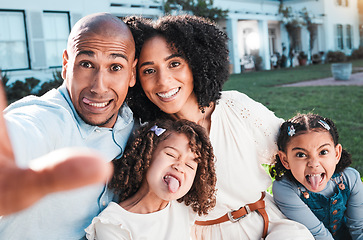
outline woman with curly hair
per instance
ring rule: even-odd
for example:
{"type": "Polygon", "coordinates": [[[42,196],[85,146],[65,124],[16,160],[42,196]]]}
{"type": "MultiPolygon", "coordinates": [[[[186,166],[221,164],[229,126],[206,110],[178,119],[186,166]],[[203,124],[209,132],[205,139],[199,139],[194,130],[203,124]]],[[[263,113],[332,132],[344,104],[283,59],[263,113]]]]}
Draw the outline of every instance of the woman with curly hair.
{"type": "Polygon", "coordinates": [[[161,17],[155,22],[136,17],[126,19],[136,42],[136,56],[138,60],[136,85],[129,90],[128,103],[135,115],[143,121],[150,121],[158,117],[190,120],[204,127],[209,135],[216,159],[217,186],[216,207],[206,215],[198,216],[192,231],[192,238],[197,239],[259,239],[267,235],[267,239],[313,239],[309,231],[302,225],[287,219],[279,210],[266,190],[271,184],[271,179],[261,166],[262,163],[272,163],[277,152],[276,139],[279,128],[283,120],[278,118],[263,105],[236,91],[222,91],[222,86],[229,76],[229,64],[226,34],[210,21],[200,17],[183,15],[161,17]]]}
{"type": "Polygon", "coordinates": [[[363,239],[363,187],[358,170],[348,167],[352,162],[350,154],[342,148],[336,126],[330,119],[313,114],[300,114],[285,122],[281,127],[278,142],[279,152],[276,158],[276,163],[270,174],[277,179],[273,185],[274,198],[283,213],[289,218],[305,225],[311,232],[316,239],[363,239]]]}
{"type": "Polygon", "coordinates": [[[88,239],[102,239],[106,240],[117,239],[177,239],[190,239],[190,230],[197,214],[201,215],[205,214],[215,206],[215,188],[216,180],[213,151],[208,137],[202,127],[188,120],[159,120],[148,124],[139,130],[138,134],[125,152],[121,159],[114,160],[114,175],[109,186],[119,198],[119,204],[112,201],[100,215],[94,218],[91,225],[86,229],[88,239]]]}

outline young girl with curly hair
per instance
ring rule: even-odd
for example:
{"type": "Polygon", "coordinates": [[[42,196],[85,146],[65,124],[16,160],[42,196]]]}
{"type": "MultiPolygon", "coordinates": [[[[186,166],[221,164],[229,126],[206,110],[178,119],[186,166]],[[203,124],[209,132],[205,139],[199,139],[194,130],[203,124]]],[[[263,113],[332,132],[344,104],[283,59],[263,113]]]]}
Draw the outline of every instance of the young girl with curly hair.
{"type": "Polygon", "coordinates": [[[264,236],[268,239],[314,239],[307,228],[301,224],[286,219],[273,201],[272,196],[265,192],[271,184],[271,179],[261,165],[263,163],[272,163],[277,152],[276,140],[279,128],[283,121],[261,104],[252,100],[244,94],[236,91],[222,91],[223,84],[229,78],[229,67],[227,37],[225,33],[209,20],[199,17],[187,15],[165,16],[154,22],[136,17],[125,19],[135,38],[136,54],[138,60],[136,85],[129,90],[127,101],[135,116],[140,118],[142,122],[161,117],[176,119],[187,119],[203,126],[209,135],[216,156],[217,190],[215,208],[206,215],[198,216],[192,230],[192,239],[259,239],[264,236]]]}
{"type": "Polygon", "coordinates": [[[272,176],[277,178],[273,185],[273,196],[281,211],[289,218],[306,225],[316,239],[339,239],[343,240],[354,239],[363,239],[363,187],[358,170],[348,167],[351,163],[351,156],[342,146],[339,142],[339,137],[336,126],[330,119],[312,114],[300,114],[285,122],[281,127],[278,142],[279,152],[276,158],[276,164],[271,170],[272,176]]]}
{"type": "Polygon", "coordinates": [[[106,240],[123,239],[190,239],[190,230],[196,215],[204,215],[215,206],[215,190],[216,178],[214,166],[214,157],[212,148],[204,129],[195,123],[185,120],[159,120],[148,124],[140,129],[137,135],[121,159],[114,160],[114,175],[109,186],[119,198],[119,203],[111,202],[103,212],[93,219],[92,223],[86,230],[88,239],[106,240]]]}

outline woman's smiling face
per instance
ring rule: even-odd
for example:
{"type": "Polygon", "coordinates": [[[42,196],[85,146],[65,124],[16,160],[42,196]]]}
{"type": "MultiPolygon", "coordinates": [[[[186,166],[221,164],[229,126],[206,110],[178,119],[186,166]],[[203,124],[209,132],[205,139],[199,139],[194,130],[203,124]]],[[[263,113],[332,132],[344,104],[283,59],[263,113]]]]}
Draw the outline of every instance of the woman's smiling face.
{"type": "Polygon", "coordinates": [[[155,36],[145,42],[142,48],[138,64],[138,73],[141,85],[147,97],[164,112],[168,114],[174,114],[184,109],[182,108],[189,105],[185,103],[191,102],[197,103],[195,95],[193,91],[193,74],[187,61],[179,54],[171,49],[163,36],[155,36]]]}
{"type": "Polygon", "coordinates": [[[299,135],[293,136],[287,145],[286,149],[286,153],[281,151],[279,152],[279,156],[284,167],[290,170],[297,181],[299,181],[304,187],[313,192],[318,192],[323,190],[335,171],[336,166],[340,159],[342,150],[342,146],[338,143],[336,147],[329,132],[324,130],[318,131],[309,131],[299,135]]]}

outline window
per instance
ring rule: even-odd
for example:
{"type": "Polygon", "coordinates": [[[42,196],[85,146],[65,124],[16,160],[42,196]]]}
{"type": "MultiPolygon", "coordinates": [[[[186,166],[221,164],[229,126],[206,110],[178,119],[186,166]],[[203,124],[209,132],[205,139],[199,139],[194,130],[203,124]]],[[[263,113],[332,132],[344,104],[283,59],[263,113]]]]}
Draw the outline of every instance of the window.
{"type": "Polygon", "coordinates": [[[68,36],[70,31],[69,14],[68,12],[56,12],[44,11],[43,13],[44,35],[46,54],[47,65],[51,67],[56,67],[62,65],[62,54],[64,49],[66,49],[68,36]]]}
{"type": "Polygon", "coordinates": [[[346,45],[348,49],[352,49],[352,30],[351,25],[347,24],[349,25],[346,25],[346,45]]]}
{"type": "Polygon", "coordinates": [[[337,33],[336,37],[337,41],[337,45],[338,49],[342,49],[344,48],[343,41],[343,26],[341,24],[337,24],[337,33]]]}
{"type": "Polygon", "coordinates": [[[30,69],[28,53],[28,48],[26,34],[26,30],[24,13],[23,11],[9,10],[1,10],[0,13],[0,69],[5,70],[26,69],[30,69]]]}
{"type": "Polygon", "coordinates": [[[339,6],[343,6],[348,7],[349,5],[349,0],[336,0],[336,4],[339,6]]]}
{"type": "Polygon", "coordinates": [[[268,34],[269,38],[269,46],[270,56],[272,56],[276,51],[276,32],[274,28],[269,28],[268,30],[269,36],[268,34]]]}

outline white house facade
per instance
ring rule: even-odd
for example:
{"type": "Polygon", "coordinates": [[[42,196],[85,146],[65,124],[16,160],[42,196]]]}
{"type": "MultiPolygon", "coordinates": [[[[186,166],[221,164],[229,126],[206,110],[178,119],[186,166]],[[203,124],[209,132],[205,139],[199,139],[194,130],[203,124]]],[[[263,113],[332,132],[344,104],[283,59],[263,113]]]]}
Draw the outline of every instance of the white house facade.
{"type": "MultiPolygon", "coordinates": [[[[131,15],[139,15],[150,18],[156,18],[164,14],[163,1],[145,0],[64,0],[60,1],[48,0],[0,0],[0,68],[11,78],[33,77],[46,80],[51,77],[54,69],[61,66],[63,49],[65,49],[68,35],[71,28],[82,16],[97,12],[109,12],[120,18],[131,15]]],[[[214,0],[214,6],[229,10],[227,19],[218,23],[226,32],[230,39],[229,44],[231,67],[231,73],[241,73],[241,60],[253,51],[262,57],[262,69],[271,69],[270,57],[275,53],[288,54],[289,44],[289,38],[279,10],[280,0],[214,0]]],[[[284,6],[291,6],[292,10],[298,12],[305,8],[317,26],[317,37],[313,47],[309,47],[309,34],[305,27],[301,28],[298,50],[313,53],[341,50],[348,54],[360,46],[360,15],[357,7],[360,0],[284,0],[284,6]]]]}

